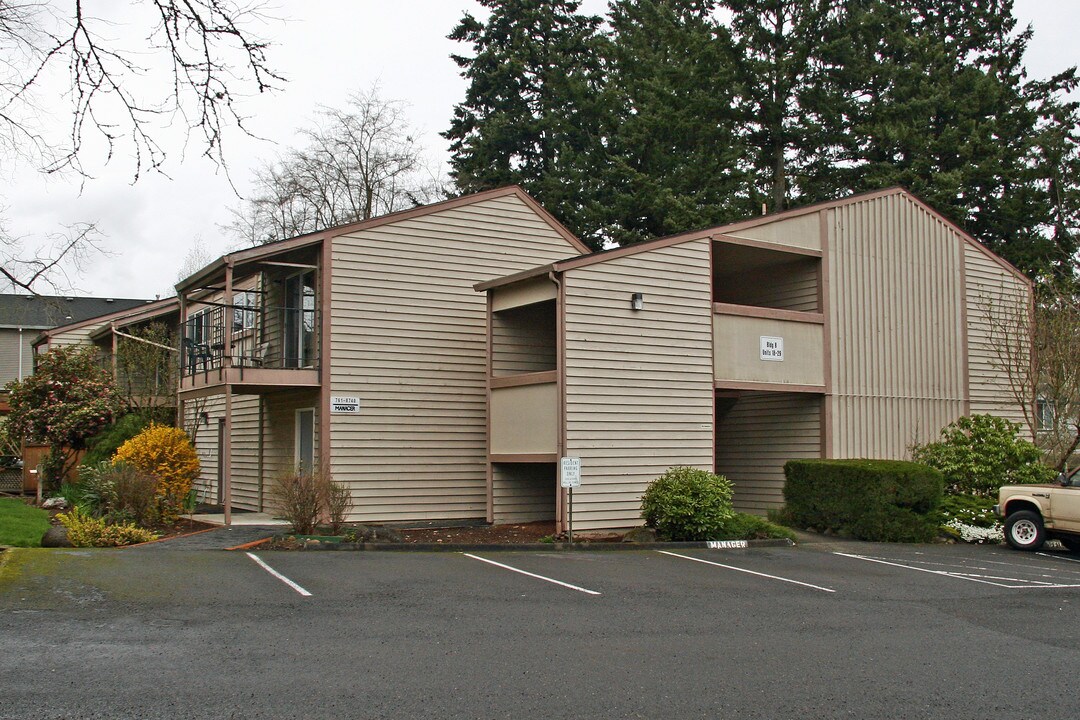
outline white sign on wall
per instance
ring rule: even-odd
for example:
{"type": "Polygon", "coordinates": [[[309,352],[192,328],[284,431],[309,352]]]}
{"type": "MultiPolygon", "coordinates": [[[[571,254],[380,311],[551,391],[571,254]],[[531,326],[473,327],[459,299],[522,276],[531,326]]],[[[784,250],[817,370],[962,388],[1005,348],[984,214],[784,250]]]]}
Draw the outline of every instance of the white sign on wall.
{"type": "Polygon", "coordinates": [[[561,487],[566,488],[578,488],[581,484],[581,459],[577,457],[563,457],[561,460],[561,487]]]}
{"type": "Polygon", "coordinates": [[[784,361],[784,341],[782,337],[760,336],[760,360],[767,361],[784,361]]]}
{"type": "Polygon", "coordinates": [[[360,414],[360,400],[358,396],[330,396],[330,406],[331,414],[360,414]]]}

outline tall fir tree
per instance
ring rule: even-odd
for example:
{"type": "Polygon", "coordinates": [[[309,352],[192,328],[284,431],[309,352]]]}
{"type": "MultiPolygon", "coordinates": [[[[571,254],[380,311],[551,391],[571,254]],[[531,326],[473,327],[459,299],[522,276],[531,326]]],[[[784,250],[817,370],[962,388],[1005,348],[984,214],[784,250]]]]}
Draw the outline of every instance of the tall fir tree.
{"type": "Polygon", "coordinates": [[[792,177],[798,172],[795,160],[824,148],[820,137],[830,129],[823,121],[832,115],[812,112],[812,107],[829,108],[832,95],[820,81],[827,71],[820,52],[828,25],[836,23],[839,10],[837,0],[719,0],[719,10],[727,17],[726,30],[717,36],[723,44],[737,84],[736,108],[740,111],[739,125],[751,165],[752,183],[747,186],[748,211],[755,211],[764,204],[770,212],[784,210],[800,192],[792,177]]]}
{"type": "MultiPolygon", "coordinates": [[[[1031,30],[1016,31],[1011,0],[846,0],[841,18],[829,27],[821,51],[824,66],[833,68],[827,83],[831,133],[800,170],[802,200],[811,201],[893,185],[905,186],[1032,276],[1061,270],[1077,249],[1067,233],[1047,233],[1046,222],[1050,209],[1045,167],[1036,158],[1041,142],[1050,153],[1053,120],[1044,116],[1068,82],[1065,76],[1046,84],[1026,82],[1023,57],[1031,30]]],[[[1058,141],[1057,150],[1068,150],[1058,141]]]]}
{"type": "Polygon", "coordinates": [[[579,13],[579,0],[478,0],[490,13],[484,22],[467,13],[448,37],[472,46],[473,55],[452,55],[469,84],[464,101],[456,106],[449,129],[441,135],[451,142],[451,175],[462,192],[471,192],[509,184],[520,184],[583,240],[598,243],[584,217],[588,214],[589,188],[593,183],[586,161],[598,153],[599,110],[597,103],[600,63],[597,51],[599,18],[579,13]]]}
{"type": "Polygon", "coordinates": [[[740,217],[747,172],[742,163],[745,152],[735,132],[734,77],[716,35],[720,29],[713,17],[715,0],[620,0],[610,5],[610,33],[603,46],[606,74],[602,105],[606,112],[603,125],[604,157],[596,165],[596,177],[602,179],[599,234],[622,245],[656,237],[718,224],[740,217]]]}

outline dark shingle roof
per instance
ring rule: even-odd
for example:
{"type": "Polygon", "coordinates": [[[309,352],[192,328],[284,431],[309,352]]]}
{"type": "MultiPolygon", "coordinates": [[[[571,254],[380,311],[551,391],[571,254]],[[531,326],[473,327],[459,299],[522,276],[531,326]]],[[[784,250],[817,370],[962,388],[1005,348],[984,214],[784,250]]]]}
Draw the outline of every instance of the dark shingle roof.
{"type": "Polygon", "coordinates": [[[34,296],[0,293],[0,326],[45,329],[77,322],[143,305],[152,301],[143,299],[99,298],[68,296],[34,296]]]}

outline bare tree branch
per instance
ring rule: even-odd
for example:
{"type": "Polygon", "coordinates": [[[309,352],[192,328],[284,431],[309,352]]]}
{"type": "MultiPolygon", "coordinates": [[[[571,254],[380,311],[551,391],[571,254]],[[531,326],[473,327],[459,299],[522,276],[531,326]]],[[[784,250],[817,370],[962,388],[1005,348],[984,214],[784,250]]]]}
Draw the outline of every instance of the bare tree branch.
{"type": "Polygon", "coordinates": [[[234,218],[228,229],[241,240],[251,244],[259,244],[393,212],[430,201],[438,197],[441,191],[440,183],[426,165],[421,148],[408,125],[401,103],[382,100],[375,89],[352,95],[346,109],[321,108],[317,125],[300,133],[305,141],[304,147],[290,150],[275,163],[263,165],[254,175],[255,194],[240,209],[233,212],[234,218]]]}
{"type": "Polygon", "coordinates": [[[75,0],[67,13],[55,0],[34,3],[0,0],[0,122],[8,149],[41,156],[46,173],[69,169],[88,176],[83,160],[90,135],[105,143],[105,164],[112,160],[121,145],[131,151],[135,181],[147,170],[161,170],[168,153],[155,137],[171,114],[183,117],[189,134],[201,135],[204,155],[224,166],[223,134],[230,125],[248,132],[237,105],[239,88],[269,91],[283,78],[268,65],[268,43],[252,35],[247,28],[264,19],[260,5],[226,0],[135,0],[147,26],[146,38],[151,54],[124,47],[101,33],[111,22],[85,14],[83,0],[75,0]],[[70,119],[66,143],[53,143],[27,114],[35,107],[32,92],[59,70],[66,68],[70,119]],[[161,92],[146,94],[140,78],[166,72],[168,80],[157,80],[161,92]],[[138,56],[162,66],[157,73],[134,62],[138,56]]]}
{"type": "Polygon", "coordinates": [[[38,294],[41,287],[45,286],[54,291],[65,291],[71,284],[68,270],[80,270],[91,255],[104,252],[100,244],[100,233],[94,223],[80,223],[67,227],[64,232],[51,234],[31,249],[26,246],[31,243],[29,238],[11,238],[0,228],[0,276],[9,289],[38,294]]]}

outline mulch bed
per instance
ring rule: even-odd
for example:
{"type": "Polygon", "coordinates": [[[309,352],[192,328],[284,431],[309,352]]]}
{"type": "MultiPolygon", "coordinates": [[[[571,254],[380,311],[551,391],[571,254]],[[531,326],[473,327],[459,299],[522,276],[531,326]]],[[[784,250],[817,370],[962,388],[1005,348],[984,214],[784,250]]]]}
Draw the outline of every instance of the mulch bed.
{"type": "Polygon", "coordinates": [[[517,544],[541,542],[542,538],[552,539],[555,534],[555,523],[551,521],[541,521],[525,524],[442,528],[402,529],[398,530],[404,541],[411,544],[517,544]]]}

